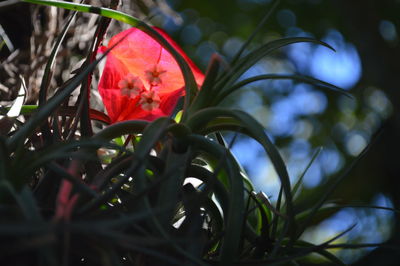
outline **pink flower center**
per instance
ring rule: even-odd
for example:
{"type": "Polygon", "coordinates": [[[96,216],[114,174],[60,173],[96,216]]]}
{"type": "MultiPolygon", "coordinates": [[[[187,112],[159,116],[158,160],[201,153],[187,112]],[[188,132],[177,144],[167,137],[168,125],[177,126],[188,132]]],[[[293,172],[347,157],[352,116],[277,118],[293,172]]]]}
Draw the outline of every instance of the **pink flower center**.
{"type": "Polygon", "coordinates": [[[146,111],[151,111],[158,108],[160,104],[160,98],[157,93],[153,90],[151,91],[143,92],[140,97],[139,104],[141,104],[142,109],[146,111]]]}
{"type": "Polygon", "coordinates": [[[160,68],[159,66],[155,65],[154,66],[152,69],[145,71],[146,76],[147,80],[151,86],[156,86],[162,83],[162,80],[160,76],[166,72],[166,71],[160,68]]]}
{"type": "Polygon", "coordinates": [[[121,91],[121,94],[129,97],[133,99],[139,97],[139,103],[142,109],[146,111],[151,111],[160,107],[160,98],[157,92],[158,90],[157,86],[161,84],[162,80],[160,76],[168,71],[160,69],[156,64],[149,70],[145,70],[146,80],[149,86],[149,89],[146,89],[142,81],[139,77],[129,73],[117,83],[121,91]]]}
{"type": "Polygon", "coordinates": [[[144,86],[140,78],[135,76],[130,73],[128,73],[125,77],[118,82],[118,86],[121,90],[121,95],[125,95],[131,98],[134,98],[141,94],[141,92],[145,90],[144,86]]]}

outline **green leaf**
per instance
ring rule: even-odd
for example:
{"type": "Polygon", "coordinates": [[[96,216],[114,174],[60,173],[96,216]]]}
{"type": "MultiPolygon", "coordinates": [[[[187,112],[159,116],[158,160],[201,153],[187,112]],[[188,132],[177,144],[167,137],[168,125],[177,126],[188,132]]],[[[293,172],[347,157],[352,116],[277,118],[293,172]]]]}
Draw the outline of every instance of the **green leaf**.
{"type": "Polygon", "coordinates": [[[251,42],[255,37],[262,29],[265,25],[267,21],[280,3],[280,0],[276,0],[268,10],[268,11],[266,14],[249,37],[247,38],[245,43],[243,44],[239,50],[235,55],[233,59],[231,64],[234,65],[248,46],[249,46],[251,42]]]}
{"type": "MultiPolygon", "coordinates": [[[[33,113],[38,109],[38,105],[22,105],[21,107],[20,114],[23,115],[29,115],[33,113]]],[[[10,107],[4,107],[4,109],[0,111],[1,114],[7,114],[3,111],[7,111],[10,110],[10,107]]]]}
{"type": "Polygon", "coordinates": [[[324,42],[309,38],[301,37],[296,37],[292,38],[284,38],[272,41],[265,44],[250,53],[242,58],[234,65],[230,71],[219,80],[216,86],[221,93],[215,98],[218,103],[224,99],[220,95],[224,94],[228,89],[228,92],[235,82],[250,68],[256,64],[259,60],[278,49],[284,46],[291,44],[302,42],[309,42],[319,44],[331,49],[334,50],[333,48],[324,42]]]}
{"type": "MultiPolygon", "coordinates": [[[[181,153],[175,153],[172,148],[172,145],[168,145],[168,152],[167,156],[165,160],[165,168],[163,174],[158,178],[163,179],[161,187],[162,187],[159,192],[156,205],[161,207],[166,205],[170,205],[171,203],[176,204],[179,198],[179,194],[183,185],[185,170],[186,172],[186,165],[188,161],[189,152],[181,153]]],[[[165,228],[169,228],[170,224],[175,212],[175,208],[166,207],[166,211],[162,214],[158,215],[160,222],[165,228]]]]}
{"type": "Polygon", "coordinates": [[[106,187],[105,186],[111,183],[111,179],[117,176],[118,176],[126,171],[131,168],[134,158],[133,154],[129,154],[129,155],[122,156],[118,158],[115,158],[111,163],[107,165],[105,169],[99,171],[95,176],[91,182],[90,185],[97,188],[98,190],[102,190],[106,187]]]}
{"type": "Polygon", "coordinates": [[[220,117],[237,119],[237,121],[245,131],[236,130],[236,132],[247,134],[256,140],[261,144],[268,155],[279,177],[285,193],[287,208],[287,214],[289,221],[289,231],[292,238],[294,240],[295,228],[294,211],[292,199],[290,180],[285,164],[279,152],[276,147],[265,133],[263,128],[253,117],[246,113],[238,110],[230,110],[216,107],[214,108],[206,108],[194,114],[187,122],[187,126],[191,128],[193,132],[201,131],[207,128],[208,123],[215,119],[220,117]]]}
{"type": "Polygon", "coordinates": [[[211,243],[213,243],[219,241],[219,236],[223,234],[223,217],[216,203],[216,202],[209,198],[205,198],[207,199],[202,202],[202,207],[203,207],[210,218],[213,235],[213,236],[217,238],[211,239],[211,243]]]}
{"type": "Polygon", "coordinates": [[[254,191],[250,191],[252,192],[249,192],[249,196],[254,204],[251,206],[255,205],[254,209],[256,210],[252,211],[255,213],[257,220],[257,225],[256,229],[258,234],[264,239],[269,239],[270,237],[270,232],[272,217],[272,213],[276,211],[269,201],[267,196],[262,192],[256,193],[254,191]]]}
{"type": "Polygon", "coordinates": [[[210,154],[213,158],[226,158],[221,162],[223,163],[222,167],[227,173],[229,180],[230,189],[229,194],[229,203],[228,214],[225,218],[226,228],[225,233],[220,252],[220,263],[223,265],[231,265],[238,258],[239,246],[241,241],[244,212],[244,187],[243,180],[240,173],[240,169],[235,161],[225,149],[225,148],[200,135],[189,135],[187,139],[193,148],[197,149],[210,154]]]}
{"type": "MultiPolygon", "coordinates": [[[[346,208],[358,208],[373,209],[384,210],[396,213],[400,213],[400,210],[388,207],[371,205],[361,204],[346,204],[342,205],[334,204],[326,204],[321,207],[316,214],[314,214],[313,220],[309,221],[309,222],[313,221],[314,223],[319,221],[331,215],[339,210],[346,208]]],[[[300,224],[305,222],[312,211],[312,209],[308,209],[301,212],[300,212],[296,215],[296,219],[299,223],[300,224]]]]}
{"type": "MultiPolygon", "coordinates": [[[[111,121],[109,117],[104,113],[96,110],[94,109],[89,109],[89,113],[90,119],[99,121],[108,125],[109,123],[110,125],[111,121]]],[[[61,116],[67,116],[71,117],[75,116],[78,110],[77,111],[77,107],[73,106],[61,106],[59,110],[58,109],[58,114],[61,116]]]]}
{"type": "Polygon", "coordinates": [[[318,157],[322,150],[322,147],[319,147],[314,153],[310,161],[303,172],[302,173],[294,186],[292,192],[293,197],[295,197],[297,192],[300,187],[302,183],[302,181],[305,175],[317,157],[318,157]]]}
{"type": "Polygon", "coordinates": [[[310,243],[304,241],[298,240],[294,243],[294,246],[290,250],[290,255],[286,256],[282,256],[275,259],[269,259],[263,262],[269,265],[281,265],[287,262],[295,261],[301,258],[309,255],[312,253],[318,253],[337,265],[345,265],[343,262],[331,253],[325,250],[329,247],[329,244],[336,240],[354,228],[354,226],[352,226],[347,229],[329,240],[321,244],[317,245],[310,243]]]}
{"type": "Polygon", "coordinates": [[[203,237],[203,235],[205,217],[201,214],[205,212],[201,208],[202,197],[201,199],[200,194],[194,187],[191,183],[186,183],[182,188],[182,203],[184,210],[185,214],[185,218],[182,223],[179,227],[179,233],[183,234],[186,238],[185,249],[191,256],[201,259],[203,255],[205,246],[205,240],[203,237]]]}
{"type": "Polygon", "coordinates": [[[204,80],[200,90],[197,94],[189,108],[188,112],[189,114],[208,106],[209,106],[213,99],[215,94],[213,90],[215,82],[218,76],[220,66],[222,59],[219,55],[213,54],[210,60],[204,80]]]}
{"type": "MultiPolygon", "coordinates": [[[[8,180],[3,179],[1,180],[0,181],[0,187],[2,187],[13,197],[15,201],[18,205],[22,214],[24,215],[25,219],[31,222],[39,222],[43,221],[41,216],[35,200],[30,189],[28,187],[24,186],[20,193],[16,191],[14,187],[8,180]]],[[[1,225],[0,228],[2,227],[1,225]]]]}
{"type": "Polygon", "coordinates": [[[349,173],[353,168],[364,156],[374,142],[375,138],[368,144],[366,148],[358,155],[356,159],[354,159],[348,167],[343,171],[342,172],[339,177],[335,178],[324,193],[323,193],[318,201],[313,207],[309,209],[310,212],[307,218],[302,223],[299,227],[297,233],[299,237],[304,231],[313,218],[318,212],[318,211],[325,203],[329,197],[333,193],[340,183],[345,178],[349,176],[349,173]]]}
{"type": "Polygon", "coordinates": [[[22,115],[26,115],[31,114],[38,109],[38,105],[23,105],[21,108],[21,113],[22,115]]]}
{"type": "Polygon", "coordinates": [[[73,176],[65,169],[57,164],[53,162],[50,163],[46,165],[51,171],[52,171],[57,174],[56,177],[59,178],[63,178],[71,182],[76,190],[77,190],[77,192],[83,193],[90,196],[91,197],[95,197],[99,194],[94,190],[92,189],[84,183],[83,184],[82,180],[78,179],[74,176],[73,176]]]}
{"type": "Polygon", "coordinates": [[[13,168],[15,173],[22,177],[28,176],[36,170],[44,165],[57,159],[69,159],[73,158],[81,160],[97,160],[90,151],[97,151],[98,148],[105,147],[110,148],[118,150],[123,150],[123,148],[119,146],[111,144],[107,142],[99,140],[82,140],[78,141],[72,141],[55,144],[44,149],[39,151],[35,151],[28,154],[19,161],[14,161],[13,168]],[[20,165],[22,163],[26,166],[21,169],[20,165]],[[79,148],[81,149],[79,152],[75,150],[79,148]]]}
{"type": "Polygon", "coordinates": [[[72,22],[76,15],[75,11],[69,18],[60,34],[58,36],[56,42],[53,47],[50,54],[45,67],[41,83],[39,93],[39,106],[45,104],[47,100],[47,90],[51,80],[52,73],[52,69],[54,65],[55,60],[60,47],[72,22]]]}
{"type": "Polygon", "coordinates": [[[132,134],[136,134],[143,133],[143,131],[149,124],[149,122],[140,120],[132,120],[128,121],[125,121],[113,124],[100,131],[95,135],[91,138],[95,140],[99,139],[107,141],[114,139],[123,135],[132,134]]]}
{"type": "Polygon", "coordinates": [[[295,75],[273,74],[263,74],[265,75],[260,75],[245,79],[241,81],[229,88],[227,88],[222,92],[219,95],[217,99],[212,102],[215,104],[217,104],[224,99],[237,90],[253,82],[262,80],[283,79],[287,79],[307,83],[314,85],[318,87],[325,88],[338,92],[350,98],[353,98],[351,94],[341,88],[331,84],[312,77],[300,75],[295,75]]]}
{"type": "MultiPolygon", "coordinates": [[[[144,176],[144,166],[151,150],[154,146],[166,132],[167,126],[174,122],[173,120],[167,117],[162,117],[150,123],[141,121],[128,121],[115,124],[107,128],[95,135],[92,139],[94,140],[98,139],[103,140],[110,140],[119,136],[122,134],[133,134],[132,130],[138,130],[142,125],[147,125],[133,155],[134,155],[134,159],[123,177],[113,184],[111,188],[101,195],[85,205],[81,208],[80,212],[86,212],[92,209],[98,208],[101,205],[106,203],[121,187],[131,176],[138,175],[136,178],[138,189],[145,189],[144,178],[140,178],[140,174],[144,176]]],[[[95,177],[94,182],[99,182],[98,177],[95,177]]]]}
{"type": "MultiPolygon", "coordinates": [[[[339,208],[334,204],[326,204],[322,206],[314,213],[314,212],[313,208],[308,208],[296,214],[296,221],[297,221],[299,225],[307,224],[308,225],[322,220],[336,212],[339,208]],[[313,219],[308,218],[312,213],[313,215],[313,219]]],[[[300,233],[298,236],[300,237],[300,233]]]]}
{"type": "MultiPolygon", "coordinates": [[[[160,222],[158,218],[155,214],[146,193],[142,198],[138,199],[138,202],[142,208],[141,209],[146,211],[148,210],[151,214],[150,218],[146,221],[149,223],[151,229],[154,234],[159,234],[159,236],[168,241],[168,242],[174,249],[176,251],[185,257],[189,260],[199,265],[204,265],[200,258],[195,257],[190,253],[183,249],[177,242],[175,238],[171,237],[171,235],[166,231],[164,227],[160,222]]],[[[143,190],[147,189],[144,181],[145,179],[145,168],[141,163],[137,172],[136,177],[137,181],[140,181],[136,183],[138,189],[143,190]]]]}
{"type": "Polygon", "coordinates": [[[24,186],[20,193],[19,200],[20,198],[20,207],[24,209],[22,210],[26,217],[29,221],[38,223],[39,222],[43,222],[44,220],[40,213],[39,208],[36,203],[35,197],[34,197],[30,188],[26,186],[24,186]]]}
{"type": "MultiPolygon", "coordinates": [[[[319,254],[327,259],[335,265],[346,265],[345,263],[333,254],[324,249],[319,249],[317,248],[315,252],[319,254]]],[[[316,245],[302,240],[297,240],[295,245],[297,246],[315,249],[316,245]]]]}
{"type": "MultiPolygon", "coordinates": [[[[228,188],[216,177],[220,174],[217,172],[212,172],[204,167],[198,165],[192,164],[187,169],[187,176],[196,178],[202,181],[205,185],[203,192],[208,190],[213,192],[219,205],[221,206],[222,212],[223,210],[226,217],[227,213],[226,211],[229,209],[229,199],[228,188]]],[[[214,157],[209,159],[214,160],[214,157]]],[[[215,163],[216,165],[219,163],[215,163]]]]}

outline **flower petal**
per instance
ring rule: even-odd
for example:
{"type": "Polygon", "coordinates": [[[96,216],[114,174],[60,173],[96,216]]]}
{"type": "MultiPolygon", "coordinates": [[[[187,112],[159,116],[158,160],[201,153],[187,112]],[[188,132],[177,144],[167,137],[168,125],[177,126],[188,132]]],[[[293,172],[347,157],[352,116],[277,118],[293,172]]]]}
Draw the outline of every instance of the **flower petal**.
{"type": "MultiPolygon", "coordinates": [[[[184,81],[182,73],[176,61],[170,53],[148,34],[136,28],[131,28],[120,33],[111,38],[108,47],[113,47],[107,57],[105,67],[99,85],[99,91],[107,111],[112,123],[126,120],[141,119],[151,121],[161,116],[167,116],[171,114],[179,98],[184,95],[184,81]],[[120,91],[130,82],[125,82],[126,78],[131,76],[137,78],[144,86],[143,90],[137,93],[145,93],[154,90],[160,98],[160,103],[149,106],[142,106],[139,102],[141,95],[129,94],[120,91]]],[[[187,56],[183,51],[165,32],[158,28],[153,28],[158,32],[180,53],[187,62],[192,70],[199,87],[204,80],[204,76],[201,72],[187,56]]]]}
{"type": "Polygon", "coordinates": [[[164,39],[166,39],[173,47],[185,60],[189,65],[194,75],[197,84],[200,85],[203,83],[204,79],[204,75],[201,71],[194,63],[186,54],[182,49],[166,32],[160,28],[156,27],[152,28],[157,31],[160,35],[162,35],[164,39]]]}

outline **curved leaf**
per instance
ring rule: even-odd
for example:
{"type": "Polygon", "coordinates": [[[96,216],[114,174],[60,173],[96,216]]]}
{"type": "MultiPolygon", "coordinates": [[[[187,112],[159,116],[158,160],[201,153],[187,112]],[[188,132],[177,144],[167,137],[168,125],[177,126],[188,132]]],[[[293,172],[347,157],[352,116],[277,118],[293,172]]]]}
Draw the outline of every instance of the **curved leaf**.
{"type": "Polygon", "coordinates": [[[314,153],[310,161],[298,179],[296,183],[293,188],[292,193],[295,198],[296,194],[300,187],[302,183],[304,177],[307,172],[311,166],[314,162],[317,157],[318,157],[322,150],[322,147],[319,147],[314,153]]]}
{"type": "Polygon", "coordinates": [[[224,265],[231,265],[237,259],[238,251],[241,240],[244,212],[244,184],[240,173],[240,169],[233,158],[226,151],[223,147],[200,135],[190,135],[186,138],[193,147],[208,153],[215,158],[225,158],[222,166],[227,172],[230,186],[228,215],[225,217],[226,227],[226,232],[222,244],[220,254],[220,263],[224,265]]]}
{"type": "Polygon", "coordinates": [[[350,98],[354,98],[350,93],[343,89],[334,85],[312,77],[301,75],[295,75],[273,74],[263,74],[265,75],[260,75],[249,78],[241,81],[231,87],[226,89],[219,94],[218,98],[213,101],[214,104],[217,104],[231,94],[242,87],[254,82],[262,80],[281,79],[286,79],[293,80],[306,83],[320,87],[329,89],[340,93],[350,98]]]}
{"type": "Polygon", "coordinates": [[[145,190],[144,179],[139,177],[144,174],[145,169],[144,168],[145,163],[153,147],[166,132],[167,127],[174,121],[171,119],[166,117],[162,117],[150,123],[143,121],[127,121],[115,124],[105,129],[91,138],[94,140],[98,139],[103,140],[109,140],[124,134],[134,134],[133,130],[142,130],[143,134],[133,154],[135,157],[130,166],[126,171],[124,176],[112,185],[112,187],[98,197],[89,202],[81,208],[80,212],[84,212],[98,207],[103,204],[112,197],[131,176],[138,175],[136,179],[139,190],[144,188],[145,190]],[[142,128],[144,125],[148,125],[144,130],[142,128]]]}
{"type": "Polygon", "coordinates": [[[234,118],[246,131],[241,133],[248,134],[262,145],[269,157],[279,177],[285,193],[287,208],[287,215],[289,220],[289,224],[288,226],[291,237],[294,241],[295,231],[294,209],[293,206],[290,181],[288,173],[284,162],[279,152],[276,147],[265,133],[263,127],[251,116],[243,111],[235,110],[231,110],[220,108],[207,108],[194,114],[186,124],[195,132],[206,129],[208,124],[217,117],[221,117],[234,118]]]}
{"type": "Polygon", "coordinates": [[[136,120],[132,120],[134,121],[127,121],[116,123],[105,128],[92,137],[94,139],[100,139],[109,141],[120,136],[130,134],[136,134],[143,133],[143,130],[149,125],[149,121],[136,120]]]}
{"type": "MultiPolygon", "coordinates": [[[[111,121],[109,117],[104,113],[94,109],[89,109],[89,113],[90,119],[105,123],[107,125],[111,123],[111,121]]],[[[64,106],[60,108],[58,112],[62,117],[62,115],[69,116],[73,116],[76,114],[77,108],[78,107],[72,106],[64,107],[64,106]]]]}
{"type": "Polygon", "coordinates": [[[259,31],[263,28],[265,24],[277,7],[279,5],[280,1],[281,0],[276,0],[263,18],[252,33],[246,40],[246,41],[235,55],[232,61],[232,65],[234,65],[248,46],[249,46],[251,42],[259,31]]]}
{"type": "MultiPolygon", "coordinates": [[[[259,60],[278,49],[284,46],[291,44],[303,42],[309,42],[319,44],[331,49],[334,50],[333,48],[324,42],[310,38],[300,37],[294,37],[290,38],[284,38],[272,41],[265,44],[258,48],[239,60],[225,76],[219,80],[216,86],[219,88],[220,93],[224,93],[224,91],[229,90],[238,79],[250,68],[256,64],[259,60]]],[[[218,102],[222,100],[220,96],[218,96],[218,102]]]]}

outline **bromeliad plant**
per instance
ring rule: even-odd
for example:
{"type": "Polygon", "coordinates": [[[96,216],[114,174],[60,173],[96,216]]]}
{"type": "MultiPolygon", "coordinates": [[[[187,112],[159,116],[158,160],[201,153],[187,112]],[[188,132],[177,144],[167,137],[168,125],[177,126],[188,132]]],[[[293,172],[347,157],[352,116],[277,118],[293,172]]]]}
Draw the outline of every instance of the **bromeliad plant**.
{"type": "Polygon", "coordinates": [[[317,246],[298,239],[323,205],[325,198],[305,212],[296,211],[294,195],[300,185],[291,186],[285,164],[278,150],[268,137],[263,128],[253,117],[242,111],[218,107],[222,100],[247,84],[258,80],[277,79],[291,79],[342,92],[339,88],[310,77],[291,75],[266,74],[239,81],[241,75],[263,57],[286,45],[299,42],[312,42],[331,48],[325,43],[310,38],[289,38],[272,41],[242,56],[254,35],[250,37],[227,68],[222,67],[221,58],[213,55],[205,76],[166,33],[124,13],[111,9],[67,2],[43,0],[24,0],[28,2],[102,15],[87,60],[70,80],[61,86],[51,98],[47,94],[53,65],[58,49],[72,21],[73,14],[60,35],[46,66],[43,78],[38,106],[23,106],[20,99],[13,105],[14,114],[1,119],[0,159],[0,260],[2,265],[268,265],[283,263],[293,263],[315,252],[338,265],[343,263],[327,250],[336,238],[317,246]],[[220,132],[233,132],[250,136],[260,143],[273,164],[281,182],[281,189],[277,202],[274,207],[263,193],[256,193],[245,173],[228,149],[232,143],[226,143],[220,132]],[[106,56],[106,63],[98,88],[108,115],[89,108],[89,95],[93,70],[106,56]],[[106,48],[100,46],[110,19],[120,20],[134,27],[113,37],[106,48]],[[94,135],[92,125],[95,120],[106,125],[94,135]],[[79,98],[74,102],[69,101],[71,93],[80,89],[79,98]],[[19,115],[26,115],[26,121],[18,120],[19,115]]]}

